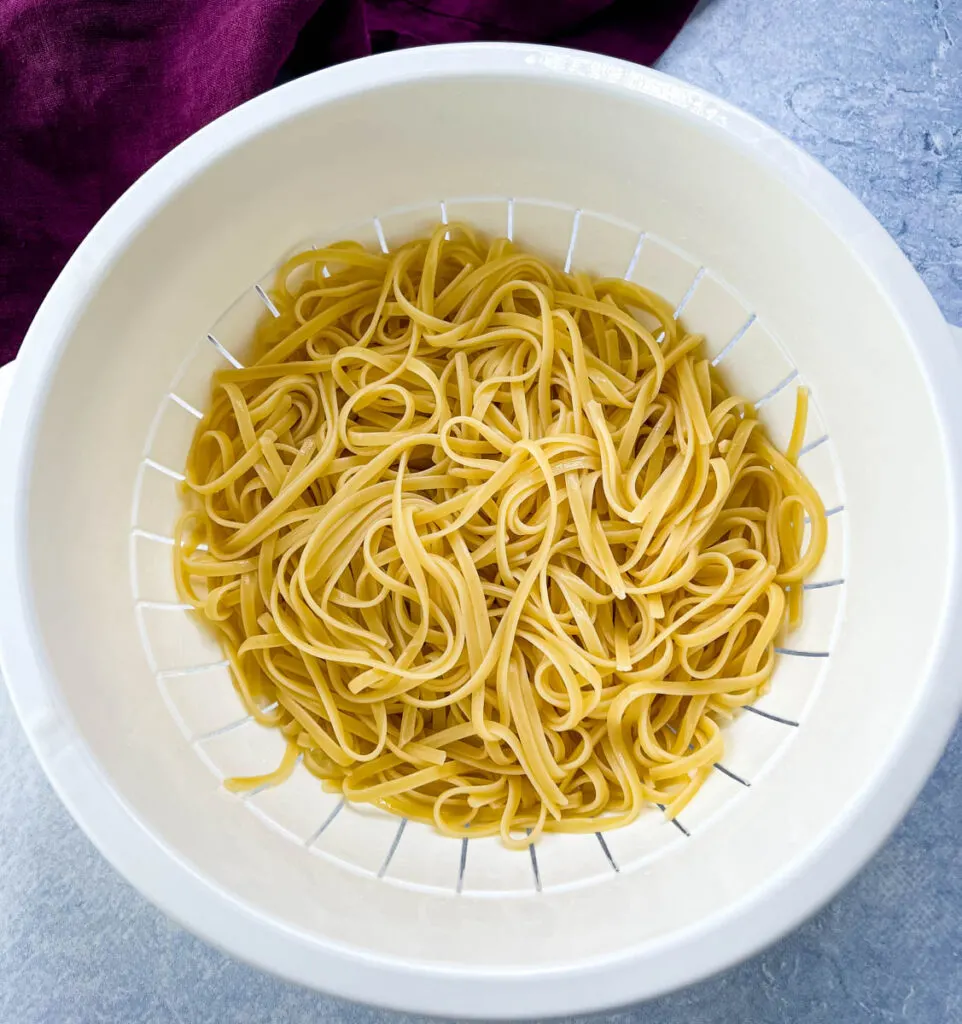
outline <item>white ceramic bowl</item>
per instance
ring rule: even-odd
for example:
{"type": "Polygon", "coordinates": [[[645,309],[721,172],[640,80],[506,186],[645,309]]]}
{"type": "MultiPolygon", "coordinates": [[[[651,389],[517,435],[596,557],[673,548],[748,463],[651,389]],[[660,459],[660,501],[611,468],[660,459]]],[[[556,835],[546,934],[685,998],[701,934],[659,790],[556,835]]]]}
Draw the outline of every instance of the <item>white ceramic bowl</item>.
{"type": "Polygon", "coordinates": [[[962,374],[949,327],[897,246],[848,192],[788,141],[721,101],[650,70],[574,52],[498,44],[409,51],[338,67],[271,92],[216,121],[162,160],[113,207],[79,249],[48,296],[24,344],[0,436],[5,481],[0,503],[0,631],[3,671],[31,743],[63,801],[106,857],[150,899],[195,932],[240,957],[289,978],[355,999],[454,1017],[546,1015],[594,1010],[662,993],[743,958],[800,922],[850,878],[901,817],[943,748],[960,706],[959,501],[962,374]],[[279,754],[279,737],[245,721],[216,648],[176,601],[169,568],[176,479],[213,368],[238,356],[263,300],[253,287],[295,243],[348,235],[390,245],[443,217],[464,218],[591,272],[635,276],[678,303],[737,388],[750,393],[777,438],[786,434],[796,373],[816,399],[803,463],[832,510],[829,549],[808,596],[805,624],[780,660],[771,693],[729,728],[726,758],[675,827],[653,812],[629,828],[597,837],[550,837],[529,855],[505,852],[494,840],[454,841],[372,811],[340,806],[305,774],[243,800],[223,791],[222,776],[271,768],[279,754]]]}

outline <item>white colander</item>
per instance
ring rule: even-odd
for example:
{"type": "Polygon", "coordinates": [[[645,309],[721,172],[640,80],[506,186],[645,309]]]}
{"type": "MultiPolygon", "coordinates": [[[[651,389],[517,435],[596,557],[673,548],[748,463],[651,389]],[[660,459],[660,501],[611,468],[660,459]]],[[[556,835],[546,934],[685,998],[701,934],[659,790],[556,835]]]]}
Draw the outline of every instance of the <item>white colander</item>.
{"type": "Polygon", "coordinates": [[[232,953],[286,977],[354,999],[449,1016],[509,1017],[590,1011],[661,993],[745,957],[801,920],[848,880],[900,818],[942,749],[960,704],[959,503],[962,374],[950,330],[919,278],[878,224],[835,180],[783,138],[703,91],[628,64],[565,51],[503,45],[443,47],[363,60],[286,85],[220,119],[166,157],[119,201],[81,246],[45,301],[24,344],[0,435],[0,628],[4,674],[31,743],[62,799],[105,856],[147,896],[189,928],[232,953]],[[830,510],[828,552],[807,589],[804,624],[782,653],[770,693],[728,727],[725,759],[677,823],[653,810],[632,826],[600,836],[548,836],[527,854],[507,852],[494,839],[455,841],[379,812],[339,803],[300,767],[289,782],[242,797],[227,794],[220,779],[274,768],[283,741],[245,718],[217,647],[177,602],[170,569],[177,478],[214,369],[241,358],[253,321],[271,308],[259,284],[294,245],[349,237],[388,247],[443,220],[463,220],[592,274],[631,276],[673,300],[736,389],[755,399],[776,440],[786,442],[798,381],[815,396],[802,463],[830,510]]]}

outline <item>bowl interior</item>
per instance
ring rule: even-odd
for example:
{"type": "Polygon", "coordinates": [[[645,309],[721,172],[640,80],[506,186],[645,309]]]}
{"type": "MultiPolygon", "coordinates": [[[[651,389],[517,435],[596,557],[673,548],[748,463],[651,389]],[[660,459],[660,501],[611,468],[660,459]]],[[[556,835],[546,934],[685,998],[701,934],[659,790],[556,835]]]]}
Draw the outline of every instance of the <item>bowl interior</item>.
{"type": "MultiPolygon", "coordinates": [[[[716,776],[676,822],[667,823],[654,807],[635,826],[604,835],[549,837],[526,857],[504,850],[496,839],[457,841],[436,836],[429,828],[328,795],[301,765],[289,782],[241,798],[253,812],[306,848],[351,869],[438,894],[515,895],[610,880],[613,872],[629,871],[671,852],[759,781],[800,724],[827,665],[845,593],[845,503],[834,446],[817,407],[809,416],[801,463],[821,493],[830,517],[830,544],[807,588],[804,624],[785,642],[774,688],[726,729],[726,753],[716,776]]],[[[221,652],[178,599],[171,572],[171,528],[179,513],[178,485],[193,432],[208,399],[211,373],[220,366],[243,365],[253,323],[276,312],[268,296],[272,274],[250,286],[192,349],[162,402],[149,432],[135,490],[131,537],[132,589],[145,652],[164,697],[187,738],[219,778],[272,771],[285,751],[283,737],[254,723],[237,697],[221,652]]],[[[456,198],[381,213],[339,233],[386,251],[401,242],[428,233],[441,220],[468,222],[493,236],[506,235],[564,265],[639,281],[670,299],[688,327],[706,335],[705,349],[736,392],[752,396],[773,438],[784,448],[791,433],[799,375],[790,357],[745,301],[714,273],[652,233],[599,212],[528,198],[456,198]]],[[[299,249],[333,240],[320,236],[301,242],[299,249]]]]}

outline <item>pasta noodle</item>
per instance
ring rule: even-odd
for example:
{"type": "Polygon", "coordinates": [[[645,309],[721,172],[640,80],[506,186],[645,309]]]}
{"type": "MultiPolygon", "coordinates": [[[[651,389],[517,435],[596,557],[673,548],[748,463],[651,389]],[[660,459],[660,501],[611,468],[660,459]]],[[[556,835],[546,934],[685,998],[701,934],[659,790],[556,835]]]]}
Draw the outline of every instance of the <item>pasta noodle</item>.
{"type": "Polygon", "coordinates": [[[219,371],[186,465],[186,509],[176,529],[175,570],[179,592],[219,636],[238,692],[256,722],[282,730],[289,751],[274,774],[227,780],[235,791],[280,781],[301,761],[328,787],[456,836],[500,835],[508,847],[525,847],[544,832],[592,832],[627,824],[652,803],[674,816],[689,802],[723,752],[723,723],[765,691],[776,661],[775,640],[801,615],[802,583],[818,562],[827,540],[824,507],[798,466],[808,395],[800,388],[795,428],[786,454],[776,451],[747,401],[732,395],[663,299],[635,283],[563,273],[502,239],[488,242],[463,225],[440,225],[432,235],[382,255],[348,242],[300,253],[284,263],[269,294],[278,313],[257,328],[249,367],[219,371]]]}

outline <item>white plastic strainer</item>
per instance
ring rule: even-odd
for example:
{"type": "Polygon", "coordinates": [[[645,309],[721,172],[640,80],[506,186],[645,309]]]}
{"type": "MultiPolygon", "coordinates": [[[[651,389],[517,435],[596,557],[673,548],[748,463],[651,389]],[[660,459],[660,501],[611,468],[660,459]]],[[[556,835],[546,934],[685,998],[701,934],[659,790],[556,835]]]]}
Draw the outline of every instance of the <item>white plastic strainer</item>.
{"type": "Polygon", "coordinates": [[[235,954],[296,980],[357,999],[442,1015],[503,1017],[593,1010],[660,993],[742,958],[802,919],[850,877],[900,818],[942,749],[960,704],[958,491],[962,461],[961,370],[949,330],[924,286],[886,233],[835,180],[781,137],[718,100],[657,73],[597,57],[535,47],[470,45],[405,52],[346,65],[285,86],[220,119],[166,157],[116,204],[74,256],[42,307],[24,345],[0,438],[8,482],[0,500],[0,630],[4,673],[29,737],[59,794],[99,848],[143,892],[188,927],[235,954]],[[804,623],[781,656],[770,693],[728,727],[725,759],[677,823],[655,812],[605,837],[550,835],[527,855],[507,852],[493,838],[460,842],[370,809],[340,804],[300,767],[288,783],[238,798],[223,791],[221,778],[275,768],[284,743],[246,718],[217,647],[177,601],[170,570],[177,479],[215,368],[240,359],[255,319],[272,311],[262,287],[279,258],[298,244],[350,237],[388,248],[442,220],[463,220],[590,273],[632,277],[671,299],[735,388],[755,399],[772,435],[784,445],[792,419],[795,383],[806,382],[815,396],[802,463],[830,510],[829,549],[807,589],[804,623]]]}

